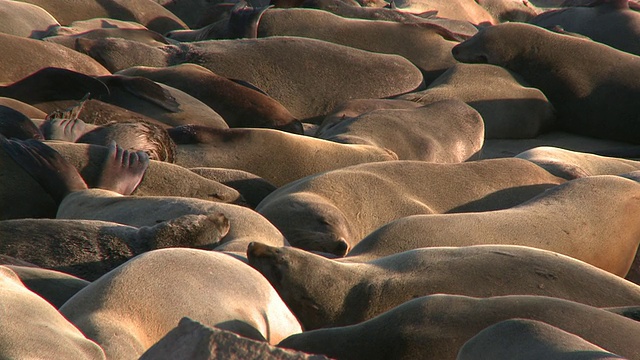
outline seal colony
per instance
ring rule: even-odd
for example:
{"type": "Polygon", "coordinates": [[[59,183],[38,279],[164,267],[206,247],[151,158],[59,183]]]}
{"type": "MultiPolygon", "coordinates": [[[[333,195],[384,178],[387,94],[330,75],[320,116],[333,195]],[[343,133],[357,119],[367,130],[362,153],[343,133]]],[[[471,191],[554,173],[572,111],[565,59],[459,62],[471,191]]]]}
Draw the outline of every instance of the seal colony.
{"type": "Polygon", "coordinates": [[[252,3],[162,0],[76,1],[0,0],[0,303],[8,315],[0,319],[0,358],[129,359],[224,354],[244,359],[290,358],[387,359],[640,358],[640,226],[640,120],[637,27],[640,5],[626,0],[537,1],[493,0],[277,0],[252,3]]]}

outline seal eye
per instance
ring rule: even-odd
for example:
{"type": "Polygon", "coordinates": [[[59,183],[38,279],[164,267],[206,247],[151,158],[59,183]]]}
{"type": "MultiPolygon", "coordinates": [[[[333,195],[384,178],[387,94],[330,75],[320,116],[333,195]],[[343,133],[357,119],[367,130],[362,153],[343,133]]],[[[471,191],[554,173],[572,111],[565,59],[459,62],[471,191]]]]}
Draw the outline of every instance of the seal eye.
{"type": "Polygon", "coordinates": [[[488,59],[486,55],[482,54],[478,55],[477,56],[473,62],[476,63],[481,63],[486,64],[488,63],[488,59]]]}

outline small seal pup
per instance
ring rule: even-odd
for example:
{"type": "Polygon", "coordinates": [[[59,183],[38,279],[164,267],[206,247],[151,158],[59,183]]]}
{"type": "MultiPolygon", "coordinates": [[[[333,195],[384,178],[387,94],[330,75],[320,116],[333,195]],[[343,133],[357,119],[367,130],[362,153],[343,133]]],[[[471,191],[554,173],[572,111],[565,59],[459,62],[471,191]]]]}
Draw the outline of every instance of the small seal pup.
{"type": "Polygon", "coordinates": [[[455,247],[439,247],[415,249],[363,262],[350,262],[348,258],[333,260],[292,247],[272,247],[258,243],[253,243],[248,246],[247,255],[249,263],[266,277],[301,322],[306,330],[355,324],[372,318],[413,298],[439,293],[484,297],[508,295],[535,295],[561,298],[598,307],[606,307],[636,305],[640,299],[640,287],[605,271],[570,257],[553,252],[525,246],[505,245],[486,245],[455,247]]]}
{"type": "Polygon", "coordinates": [[[292,245],[307,250],[331,253],[342,257],[367,235],[387,223],[406,216],[421,214],[436,214],[495,210],[508,208],[529,200],[545,190],[564,182],[533,163],[520,159],[494,159],[453,164],[441,164],[418,161],[395,161],[361,164],[322,173],[304,178],[281,187],[265,198],[255,209],[276,226],[292,245]]]}
{"type": "Polygon", "coordinates": [[[593,137],[636,143],[640,143],[640,110],[636,105],[636,100],[640,94],[640,82],[637,77],[640,72],[640,58],[602,44],[568,35],[563,35],[529,24],[506,23],[485,28],[473,37],[455,46],[452,50],[453,56],[459,61],[467,63],[486,63],[501,66],[518,74],[531,85],[541,90],[557,110],[557,124],[563,130],[593,137]]]}
{"type": "Polygon", "coordinates": [[[89,338],[101,345],[109,359],[136,359],[174,327],[182,317],[187,316],[208,326],[213,326],[234,332],[246,337],[275,344],[288,336],[302,331],[299,323],[265,278],[250,266],[230,255],[219,252],[184,248],[171,248],[151,251],[135,257],[92,283],[80,291],[60,308],[60,312],[89,338]]]}
{"type": "Polygon", "coordinates": [[[454,359],[465,342],[487,327],[507,319],[520,318],[541,321],[578,336],[595,345],[629,359],[637,359],[640,355],[640,323],[602,309],[566,300],[541,296],[517,295],[486,298],[481,299],[456,295],[431,295],[409,301],[370,320],[354,325],[308,331],[293,335],[280,342],[278,346],[306,352],[324,354],[332,358],[349,359],[454,359]]]}
{"type": "Polygon", "coordinates": [[[0,265],[0,302],[2,303],[3,311],[10,315],[3,316],[2,323],[3,331],[0,332],[0,357],[7,359],[47,358],[68,359],[85,359],[89,360],[106,359],[104,352],[97,344],[87,338],[49,303],[42,298],[26,288],[15,273],[7,267],[0,265]]]}

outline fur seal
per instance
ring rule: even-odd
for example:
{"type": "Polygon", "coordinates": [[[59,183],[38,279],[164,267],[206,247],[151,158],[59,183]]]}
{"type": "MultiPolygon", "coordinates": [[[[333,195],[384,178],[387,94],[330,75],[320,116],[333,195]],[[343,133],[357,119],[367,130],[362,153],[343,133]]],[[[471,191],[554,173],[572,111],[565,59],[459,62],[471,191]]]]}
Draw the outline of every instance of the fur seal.
{"type": "Polygon", "coordinates": [[[143,25],[152,30],[162,34],[175,29],[184,29],[188,26],[175,15],[154,1],[132,0],[113,0],[105,3],[99,0],[82,0],[74,1],[72,4],[55,0],[22,0],[25,2],[37,5],[44,9],[59,21],[63,25],[68,25],[75,21],[92,19],[97,18],[110,18],[128,21],[133,21],[143,25]]]}
{"type": "Polygon", "coordinates": [[[0,300],[3,305],[3,310],[11,315],[4,317],[2,324],[3,330],[0,334],[0,357],[9,359],[44,358],[85,359],[106,359],[105,355],[100,346],[88,339],[50,304],[42,298],[26,288],[15,273],[7,267],[0,265],[0,300]]]}
{"type": "Polygon", "coordinates": [[[481,299],[455,295],[432,295],[412,300],[370,320],[356,325],[308,331],[293,335],[282,341],[278,346],[313,353],[320,353],[331,357],[343,359],[382,359],[386,358],[401,359],[454,359],[464,343],[488,326],[508,319],[519,318],[541,321],[578,336],[598,346],[630,359],[640,357],[640,323],[598,308],[566,300],[547,297],[522,295],[495,297],[481,299]]]}
{"type": "Polygon", "coordinates": [[[555,109],[541,91],[535,88],[531,87],[516,74],[506,69],[497,66],[485,64],[466,64],[460,63],[453,66],[429,85],[426,90],[400,95],[397,99],[413,101],[424,105],[445,99],[460,99],[468,104],[480,113],[485,125],[485,139],[506,138],[533,138],[553,128],[555,117],[555,109]]]}
{"type": "Polygon", "coordinates": [[[417,160],[441,163],[455,163],[474,159],[482,148],[484,137],[484,125],[482,116],[470,106],[457,99],[450,99],[437,102],[414,109],[401,109],[379,110],[366,113],[354,118],[344,120],[333,125],[316,132],[315,136],[322,139],[348,144],[360,144],[376,146],[391,150],[397,155],[399,160],[417,160]],[[389,132],[390,127],[395,130],[389,132]]]}
{"type": "Polygon", "coordinates": [[[549,29],[559,26],[565,31],[586,36],[592,40],[635,55],[640,55],[640,44],[636,41],[640,35],[640,13],[630,9],[628,0],[601,0],[588,7],[581,6],[547,11],[528,21],[528,23],[549,29]]]}
{"type": "Polygon", "coordinates": [[[512,319],[500,322],[483,330],[464,344],[458,353],[457,360],[504,359],[516,358],[523,360],[550,359],[569,359],[582,360],[597,359],[606,360],[623,359],[622,357],[605,350],[575,335],[540,321],[520,319],[512,319]]]}
{"type": "Polygon", "coordinates": [[[4,239],[0,246],[0,253],[24,260],[44,268],[58,271],[92,281],[98,278],[133,257],[143,252],[161,248],[174,247],[189,247],[213,249],[229,231],[229,221],[221,214],[215,215],[187,215],[148,227],[137,228],[110,222],[83,220],[37,219],[25,219],[0,221],[0,233],[4,239]]]}
{"type": "Polygon", "coordinates": [[[13,109],[25,115],[31,119],[44,119],[47,115],[46,113],[24,102],[8,97],[0,96],[0,105],[8,107],[13,109]]]}
{"type": "Polygon", "coordinates": [[[409,0],[403,1],[399,0],[394,2],[397,8],[403,11],[413,13],[421,13],[427,11],[434,10],[438,11],[438,16],[442,18],[467,21],[473,24],[485,26],[495,24],[496,22],[492,15],[474,0],[409,0]]]}
{"type": "Polygon", "coordinates": [[[481,297],[509,295],[535,295],[561,298],[597,307],[627,306],[637,304],[640,299],[640,287],[602,270],[578,260],[549,251],[524,246],[502,245],[486,245],[457,247],[440,247],[415,249],[360,263],[333,260],[291,247],[276,248],[257,243],[248,246],[247,255],[249,263],[267,278],[303,325],[306,330],[355,324],[372,318],[413,298],[439,293],[481,297]],[[324,282],[330,277],[332,282],[324,282]]]}
{"type": "Polygon", "coordinates": [[[521,75],[524,80],[544,93],[557,110],[558,124],[564,130],[592,137],[638,143],[640,124],[637,120],[640,115],[635,102],[640,93],[640,82],[636,81],[640,68],[640,58],[598,43],[566,35],[557,34],[533,25],[526,24],[506,23],[482,29],[478,34],[453,48],[453,55],[459,61],[471,63],[486,63],[502,66],[521,75]],[[574,60],[580,58],[579,64],[574,60]]]}
{"type": "Polygon", "coordinates": [[[569,180],[587,176],[602,175],[620,175],[640,170],[640,162],[620,158],[601,156],[589,153],[573,151],[555,147],[547,147],[543,146],[527,150],[515,156],[532,162],[542,167],[546,170],[555,175],[569,180]]]}
{"type": "Polygon", "coordinates": [[[0,0],[0,33],[5,33],[17,36],[39,39],[46,33],[49,28],[59,26],[58,21],[44,9],[38,6],[19,1],[0,0]]]}
{"type": "Polygon", "coordinates": [[[640,203],[635,197],[640,191],[640,185],[635,181],[616,176],[605,175],[576,179],[553,188],[524,203],[508,209],[489,212],[406,217],[385,225],[373,232],[348,254],[355,261],[361,261],[410,249],[435,246],[465,246],[481,244],[509,244],[529,246],[558,252],[586,262],[622,277],[628,273],[640,241],[640,228],[633,222],[633,214],[640,213],[640,203]]]}
{"type": "Polygon", "coordinates": [[[246,171],[261,177],[278,187],[310,175],[356,164],[381,161],[397,160],[397,155],[391,151],[374,146],[341,144],[330,141],[269,129],[215,129],[190,126],[168,129],[169,133],[177,144],[177,164],[187,168],[200,167],[228,168],[246,171]]]}
{"type": "Polygon", "coordinates": [[[139,66],[123,70],[117,74],[132,76],[141,76],[168,85],[186,92],[204,103],[221,115],[229,127],[261,127],[274,128],[300,134],[302,133],[302,125],[287,109],[274,99],[255,90],[218,75],[203,67],[195,64],[186,63],[169,67],[160,68],[139,66]]]}
{"type": "Polygon", "coordinates": [[[10,83],[21,79],[37,71],[47,67],[55,67],[72,70],[78,72],[88,75],[95,76],[111,74],[110,72],[96,61],[87,56],[57,44],[0,33],[0,46],[3,50],[0,56],[0,61],[3,65],[0,75],[0,83],[10,83]]]}
{"type": "Polygon", "coordinates": [[[213,326],[234,332],[247,337],[275,344],[289,335],[301,332],[301,326],[264,277],[245,263],[227,254],[195,249],[174,248],[151,251],[138,256],[110,272],[83,289],[61,307],[60,312],[90,338],[100,344],[109,359],[136,359],[174,327],[182,317],[187,316],[208,326],[213,326]]]}
{"type": "Polygon", "coordinates": [[[97,59],[113,72],[136,66],[150,66],[161,67],[187,63],[196,63],[224,77],[244,80],[262,89],[279,102],[301,121],[324,115],[339,103],[354,97],[379,98],[398,95],[419,88],[423,82],[422,73],[409,61],[397,55],[377,54],[314,39],[290,37],[274,37],[270,38],[196,42],[158,48],[122,39],[78,39],[76,49],[97,59]],[[308,76],[321,73],[322,77],[308,76]]]}
{"type": "Polygon", "coordinates": [[[304,249],[331,253],[343,256],[364,237],[384,224],[402,217],[419,214],[440,214],[454,212],[488,211],[508,208],[529,200],[544,190],[564,182],[531,162],[519,159],[498,159],[454,164],[440,164],[417,161],[398,161],[362,164],[314,175],[283,186],[266,197],[255,209],[272,222],[283,234],[292,245],[304,249]]]}

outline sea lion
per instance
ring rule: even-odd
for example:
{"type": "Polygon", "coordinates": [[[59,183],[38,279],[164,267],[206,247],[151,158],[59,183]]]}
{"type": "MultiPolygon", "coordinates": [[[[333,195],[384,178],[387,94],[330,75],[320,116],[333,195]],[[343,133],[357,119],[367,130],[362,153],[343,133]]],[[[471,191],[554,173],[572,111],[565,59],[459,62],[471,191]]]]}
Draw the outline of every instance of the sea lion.
{"type": "Polygon", "coordinates": [[[118,74],[130,76],[139,76],[168,85],[186,92],[206,104],[222,117],[229,127],[261,127],[274,128],[301,134],[303,129],[300,123],[287,109],[274,99],[255,90],[218,75],[203,67],[195,64],[186,63],[169,67],[160,68],[146,67],[134,67],[120,71],[118,74]]]}
{"type": "Polygon", "coordinates": [[[412,300],[370,320],[356,325],[308,331],[293,335],[282,341],[278,346],[343,359],[382,359],[386,358],[401,359],[453,359],[465,342],[490,325],[513,318],[520,318],[541,321],[578,336],[602,348],[630,359],[640,356],[639,344],[640,323],[598,308],[566,300],[539,296],[514,295],[481,299],[455,295],[432,295],[412,300]]]}
{"type": "Polygon", "coordinates": [[[250,338],[266,341],[273,344],[292,334],[301,332],[301,326],[264,277],[245,263],[227,254],[195,249],[174,248],[151,251],[136,257],[110,272],[83,289],[61,307],[60,312],[90,338],[100,344],[109,359],[136,359],[174,327],[182,317],[187,316],[208,326],[214,326],[231,331],[250,338]]]}
{"type": "Polygon", "coordinates": [[[640,55],[640,44],[636,41],[640,35],[640,13],[630,9],[628,0],[601,0],[589,7],[579,6],[547,11],[526,22],[549,29],[559,26],[565,31],[586,36],[595,41],[632,54],[640,55]]]}
{"type": "Polygon", "coordinates": [[[255,209],[276,226],[293,246],[308,250],[321,251],[343,256],[365,236],[386,223],[402,217],[419,214],[440,214],[454,212],[488,211],[508,208],[529,200],[543,191],[564,182],[531,162],[519,159],[498,159],[454,164],[440,164],[417,161],[398,161],[363,164],[327,172],[305,178],[281,187],[265,198],[255,209]]]}
{"type": "Polygon", "coordinates": [[[69,49],[57,44],[0,33],[0,46],[3,50],[0,56],[0,61],[3,65],[0,75],[0,83],[9,83],[17,81],[37,71],[47,67],[56,67],[76,71],[88,75],[95,76],[111,74],[110,72],[96,61],[85,55],[69,49]]]}
{"type": "Polygon", "coordinates": [[[633,215],[636,211],[640,214],[640,204],[634,194],[640,194],[640,185],[635,181],[616,176],[604,175],[577,179],[548,190],[528,201],[508,209],[489,212],[406,217],[387,224],[374,231],[359,243],[348,255],[356,262],[415,248],[438,246],[465,246],[481,244],[507,244],[522,245],[545,249],[571,256],[622,277],[628,273],[640,241],[640,227],[635,226],[633,215]]]}
{"type": "Polygon", "coordinates": [[[75,34],[50,36],[43,39],[44,41],[57,43],[71,49],[75,48],[76,39],[81,38],[97,39],[110,37],[127,39],[153,46],[162,46],[175,43],[175,42],[170,41],[159,33],[143,28],[138,29],[120,28],[101,28],[75,34]]]}
{"type": "Polygon", "coordinates": [[[41,7],[19,1],[3,0],[0,3],[0,32],[22,37],[29,37],[39,39],[44,35],[49,28],[59,26],[58,22],[54,17],[41,7]]]}
{"type": "Polygon", "coordinates": [[[37,5],[41,7],[47,11],[63,25],[68,25],[75,21],[92,19],[97,18],[111,18],[121,20],[137,22],[158,33],[163,33],[177,29],[183,29],[187,28],[186,24],[176,16],[154,1],[130,0],[115,0],[105,3],[99,0],[78,0],[71,4],[54,0],[22,0],[25,2],[37,5]]]}
{"type": "Polygon", "coordinates": [[[396,9],[412,13],[421,13],[427,11],[434,10],[438,10],[438,17],[450,19],[461,20],[467,21],[473,24],[485,26],[494,24],[497,22],[490,13],[481,6],[474,0],[409,0],[403,1],[399,0],[395,1],[396,9]]]}
{"type": "Polygon", "coordinates": [[[110,222],[83,220],[38,219],[25,219],[0,221],[0,233],[3,240],[0,244],[0,253],[24,260],[44,268],[60,271],[86,280],[93,281],[131,258],[143,252],[161,248],[174,247],[189,247],[213,249],[229,231],[229,221],[221,214],[215,215],[187,215],[148,227],[137,228],[110,222]]]}
{"type": "Polygon", "coordinates": [[[640,287],[602,270],[578,260],[549,251],[524,246],[502,245],[486,245],[458,247],[440,247],[415,249],[360,263],[346,262],[328,259],[293,247],[270,247],[263,244],[255,243],[248,246],[247,255],[250,264],[266,277],[301,322],[306,330],[349,325],[363,322],[416,297],[440,293],[482,297],[509,295],[535,295],[561,298],[597,307],[626,306],[637,304],[640,299],[640,287]]]}
{"type": "Polygon", "coordinates": [[[99,29],[110,29],[114,28],[123,29],[147,29],[145,26],[137,22],[120,20],[111,18],[98,17],[84,20],[73,21],[73,22],[67,25],[62,25],[50,28],[48,32],[43,36],[43,40],[48,37],[72,35],[83,33],[99,29]]]}
{"type": "Polygon", "coordinates": [[[424,105],[445,99],[459,99],[465,102],[478,111],[485,122],[485,139],[506,138],[533,138],[553,128],[555,117],[555,111],[553,106],[541,91],[529,85],[516,74],[506,69],[496,66],[485,64],[464,64],[460,63],[453,66],[430,84],[427,89],[398,96],[396,99],[414,101],[424,105]]]}
{"type": "Polygon", "coordinates": [[[598,43],[566,35],[557,34],[533,25],[517,23],[508,23],[485,28],[472,38],[454,47],[452,53],[457,60],[470,63],[487,63],[502,66],[521,75],[523,79],[544,93],[557,110],[558,126],[565,130],[579,134],[600,138],[637,143],[640,126],[637,120],[640,115],[635,102],[640,92],[640,83],[636,81],[640,68],[640,58],[598,43]],[[575,58],[580,58],[580,62],[576,64],[575,58]]]}
{"type": "Polygon", "coordinates": [[[399,160],[417,160],[441,163],[455,163],[469,160],[475,158],[482,148],[484,137],[484,126],[483,119],[478,112],[468,105],[458,99],[450,99],[437,102],[414,109],[401,109],[379,110],[372,111],[351,119],[346,119],[333,125],[316,132],[315,136],[319,138],[346,144],[360,144],[376,146],[391,150],[397,155],[399,160]]]}
{"type": "Polygon", "coordinates": [[[391,151],[374,146],[341,144],[330,141],[269,129],[217,129],[189,126],[169,129],[169,133],[177,144],[177,164],[187,168],[200,167],[228,168],[246,171],[261,177],[278,187],[310,175],[356,164],[381,161],[397,160],[397,155],[391,151]]]}
{"type": "Polygon", "coordinates": [[[106,359],[105,355],[100,346],[88,339],[50,304],[42,298],[26,288],[15,273],[7,267],[0,265],[0,297],[3,308],[10,316],[3,317],[3,330],[0,334],[0,357],[9,359],[42,358],[88,359],[106,359]]]}
{"type": "Polygon", "coordinates": [[[605,360],[624,359],[621,356],[614,354],[575,335],[540,321],[520,319],[513,319],[500,322],[485,329],[469,340],[462,346],[456,359],[461,360],[500,359],[512,359],[516,357],[522,360],[553,359],[559,360],[564,359],[586,360],[593,359],[605,360]]]}
{"type": "Polygon", "coordinates": [[[421,70],[427,85],[447,69],[456,63],[451,54],[451,48],[464,38],[458,36],[443,26],[437,24],[424,22],[407,24],[395,22],[381,21],[365,21],[358,19],[348,19],[322,10],[295,8],[297,9],[270,9],[264,12],[257,25],[257,37],[286,36],[295,36],[317,39],[373,52],[400,55],[409,60],[421,70]]]}
{"type": "Polygon", "coordinates": [[[555,147],[547,147],[543,146],[534,148],[521,153],[515,156],[535,163],[551,173],[555,175],[569,180],[587,176],[602,175],[618,175],[640,170],[640,162],[620,158],[600,156],[593,154],[568,150],[555,147]]]}
{"type": "Polygon", "coordinates": [[[304,0],[299,7],[317,9],[327,11],[343,17],[350,18],[373,20],[393,21],[403,23],[415,23],[428,22],[428,19],[436,15],[438,11],[429,11],[419,14],[414,14],[401,11],[396,9],[373,7],[361,7],[355,0],[351,1],[345,0],[304,0]]]}
{"type": "Polygon", "coordinates": [[[377,54],[313,39],[289,37],[272,37],[274,38],[194,42],[158,48],[122,39],[78,39],[76,49],[97,59],[113,72],[139,65],[161,67],[187,63],[196,63],[222,76],[247,81],[262,89],[279,102],[301,121],[324,115],[339,103],[354,97],[379,98],[397,95],[419,88],[423,82],[422,74],[414,65],[398,55],[377,54]],[[322,73],[322,77],[311,77],[310,73],[322,73]]]}

